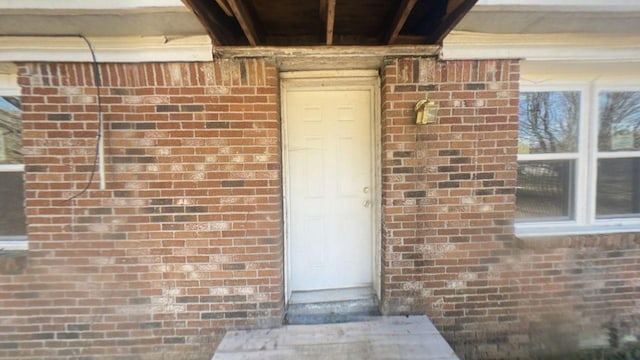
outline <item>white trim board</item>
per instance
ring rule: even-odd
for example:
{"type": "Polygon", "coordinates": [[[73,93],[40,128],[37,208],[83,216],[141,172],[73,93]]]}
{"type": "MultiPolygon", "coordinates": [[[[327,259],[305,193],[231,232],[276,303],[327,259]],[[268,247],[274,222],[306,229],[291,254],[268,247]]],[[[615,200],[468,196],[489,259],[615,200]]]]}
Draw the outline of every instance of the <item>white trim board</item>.
{"type": "MultiPolygon", "coordinates": [[[[211,39],[206,35],[199,36],[173,37],[160,36],[140,37],[103,37],[89,38],[98,62],[161,62],[184,61],[213,61],[211,39]]],[[[83,39],[77,36],[49,37],[0,37],[0,62],[23,61],[70,62],[91,62],[92,58],[89,49],[83,39]]]]}
{"type": "Polygon", "coordinates": [[[640,36],[636,35],[604,34],[502,34],[455,31],[447,36],[444,41],[441,58],[445,60],[484,59],[522,59],[540,61],[640,61],[640,36]]]}
{"type": "Polygon", "coordinates": [[[640,3],[636,0],[565,0],[561,1],[553,0],[538,0],[534,1],[528,0],[479,0],[472,11],[481,11],[485,10],[494,11],[498,8],[502,9],[506,8],[527,11],[533,9],[547,9],[553,11],[574,11],[578,10],[583,11],[627,11],[640,10],[640,3]]]}
{"type": "Polygon", "coordinates": [[[17,9],[30,9],[35,10],[39,9],[54,10],[121,10],[151,8],[185,8],[184,4],[179,0],[137,0],[133,1],[127,0],[68,0],[62,1],[40,0],[0,0],[0,9],[4,10],[17,9]]]}
{"type": "Polygon", "coordinates": [[[328,71],[303,71],[281,72],[279,77],[282,79],[321,79],[352,78],[376,78],[378,75],[377,71],[373,70],[355,70],[347,71],[333,70],[328,71]]]}
{"type": "Polygon", "coordinates": [[[0,172],[24,172],[25,166],[24,168],[24,164],[0,164],[0,172]]]}
{"type": "Polygon", "coordinates": [[[569,62],[531,61],[521,61],[521,73],[520,84],[529,86],[533,85],[548,84],[553,84],[555,83],[564,85],[568,83],[581,84],[589,83],[594,81],[601,82],[606,82],[621,85],[627,84],[636,85],[640,84],[640,60],[633,62],[612,61],[600,62],[581,62],[577,61],[569,62]]]}

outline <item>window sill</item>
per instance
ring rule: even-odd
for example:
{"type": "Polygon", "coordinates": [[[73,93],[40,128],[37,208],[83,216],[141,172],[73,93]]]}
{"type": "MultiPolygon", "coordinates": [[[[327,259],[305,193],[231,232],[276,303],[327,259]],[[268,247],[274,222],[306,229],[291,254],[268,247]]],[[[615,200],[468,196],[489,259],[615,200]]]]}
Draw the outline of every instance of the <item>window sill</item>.
{"type": "Polygon", "coordinates": [[[534,237],[553,236],[576,235],[586,235],[609,234],[617,233],[640,232],[640,220],[636,221],[614,222],[612,221],[587,225],[563,222],[517,223],[515,225],[515,235],[519,237],[534,237]]]}
{"type": "Polygon", "coordinates": [[[28,250],[28,245],[26,236],[0,236],[0,251],[28,250]]]}

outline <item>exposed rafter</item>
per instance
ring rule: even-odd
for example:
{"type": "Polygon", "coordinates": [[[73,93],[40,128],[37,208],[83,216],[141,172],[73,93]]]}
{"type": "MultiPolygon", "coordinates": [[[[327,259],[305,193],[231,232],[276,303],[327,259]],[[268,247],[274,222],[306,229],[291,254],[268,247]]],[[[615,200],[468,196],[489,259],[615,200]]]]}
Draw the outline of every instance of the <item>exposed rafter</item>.
{"type": "Polygon", "coordinates": [[[228,16],[234,16],[233,12],[226,0],[216,0],[216,2],[225,13],[228,16]]]}
{"type": "Polygon", "coordinates": [[[234,15],[241,27],[250,45],[255,46],[260,45],[260,39],[258,33],[256,29],[255,23],[245,3],[241,0],[226,0],[234,15]]]}
{"type": "Polygon", "coordinates": [[[297,1],[285,0],[181,0],[192,9],[209,33],[216,46],[313,46],[429,44],[440,44],[446,35],[471,8],[478,0],[369,0],[365,1],[343,0],[338,4],[335,0],[297,1]]]}
{"type": "MultiPolygon", "coordinates": [[[[207,31],[214,45],[225,45],[232,42],[235,37],[231,30],[233,26],[232,20],[216,12],[216,8],[214,8],[205,2],[197,0],[183,0],[183,3],[195,14],[207,31]]],[[[219,10],[220,13],[223,13],[219,10]]]]}
{"type": "Polygon", "coordinates": [[[426,37],[426,42],[430,44],[441,44],[446,36],[459,22],[470,9],[476,4],[477,0],[449,0],[446,14],[439,22],[436,28],[432,31],[430,35],[426,37]]]}
{"type": "Polygon", "coordinates": [[[336,0],[326,0],[326,45],[333,45],[334,30],[335,14],[336,0]]]}
{"type": "Polygon", "coordinates": [[[399,7],[395,17],[385,37],[384,44],[394,44],[398,38],[400,32],[417,1],[418,0],[403,0],[399,7]]]}

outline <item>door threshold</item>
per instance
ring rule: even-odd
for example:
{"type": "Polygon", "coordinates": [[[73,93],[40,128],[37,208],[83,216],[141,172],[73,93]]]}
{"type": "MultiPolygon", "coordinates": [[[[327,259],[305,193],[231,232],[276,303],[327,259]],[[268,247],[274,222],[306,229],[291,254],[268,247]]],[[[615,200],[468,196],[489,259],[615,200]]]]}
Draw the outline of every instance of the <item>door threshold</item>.
{"type": "Polygon", "coordinates": [[[371,286],[361,287],[307,291],[294,291],[291,296],[288,306],[285,321],[288,324],[318,324],[363,321],[371,320],[380,315],[377,296],[371,286]]]}
{"type": "Polygon", "coordinates": [[[288,304],[302,304],[306,303],[329,302],[339,301],[354,300],[369,298],[376,295],[371,286],[364,286],[360,287],[355,287],[332,289],[328,289],[304,291],[293,291],[288,304]]]}

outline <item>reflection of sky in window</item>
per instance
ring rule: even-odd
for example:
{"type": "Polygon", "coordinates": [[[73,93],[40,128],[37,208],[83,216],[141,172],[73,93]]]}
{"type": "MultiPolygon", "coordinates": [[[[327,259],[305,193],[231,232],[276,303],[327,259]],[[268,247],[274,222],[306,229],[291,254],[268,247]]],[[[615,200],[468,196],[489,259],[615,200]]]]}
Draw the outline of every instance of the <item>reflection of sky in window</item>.
{"type": "Polygon", "coordinates": [[[521,142],[526,142],[533,152],[543,152],[541,153],[576,151],[577,147],[578,122],[580,102],[580,92],[568,92],[555,91],[553,92],[521,92],[519,107],[519,138],[521,142]]]}
{"type": "MultiPolygon", "coordinates": [[[[570,115],[566,97],[560,92],[544,92],[542,93],[534,93],[530,95],[540,98],[546,98],[547,104],[543,105],[544,109],[549,116],[546,118],[548,127],[554,132],[558,133],[567,122],[570,115]]],[[[529,114],[526,108],[531,105],[530,103],[530,99],[525,92],[525,98],[521,100],[520,107],[521,123],[527,124],[530,120],[528,118],[529,114]]],[[[539,127],[543,127],[543,122],[539,122],[539,127]]]]}
{"type": "Polygon", "coordinates": [[[12,111],[20,111],[18,98],[13,97],[0,97],[0,108],[6,109],[12,111]]]}

